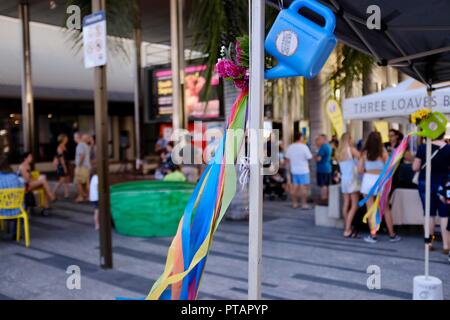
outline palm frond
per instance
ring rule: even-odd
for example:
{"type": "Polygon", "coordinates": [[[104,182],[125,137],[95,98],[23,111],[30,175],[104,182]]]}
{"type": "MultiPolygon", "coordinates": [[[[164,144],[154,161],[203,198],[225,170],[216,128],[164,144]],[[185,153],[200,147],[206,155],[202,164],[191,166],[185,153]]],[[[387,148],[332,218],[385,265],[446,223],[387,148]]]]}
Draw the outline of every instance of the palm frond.
{"type": "MultiPolygon", "coordinates": [[[[108,35],[116,38],[110,42],[109,47],[113,53],[119,55],[129,62],[130,58],[124,40],[132,37],[134,27],[139,27],[140,25],[139,0],[126,1],[120,0],[106,0],[106,14],[108,35]]],[[[82,18],[91,13],[91,0],[66,0],[66,6],[75,5],[80,8],[82,18]]],[[[72,47],[76,53],[82,49],[83,45],[83,35],[82,30],[78,30],[74,31],[65,29],[70,33],[70,38],[73,43],[72,47]]],[[[68,17],[66,15],[65,21],[68,17]]]]}
{"type": "Polygon", "coordinates": [[[226,46],[235,41],[240,36],[248,33],[248,8],[247,1],[223,0],[193,0],[191,15],[189,21],[189,26],[193,33],[193,47],[198,50],[207,54],[205,61],[207,66],[206,81],[207,85],[204,96],[208,96],[210,92],[210,81],[212,77],[215,65],[220,55],[220,47],[226,46]]]}
{"type": "Polygon", "coordinates": [[[355,81],[362,81],[364,75],[369,74],[372,69],[375,65],[374,59],[370,56],[364,53],[345,45],[339,44],[337,48],[336,47],[337,62],[335,70],[331,75],[328,80],[330,80],[335,90],[339,89],[343,87],[350,88],[355,81]]]}

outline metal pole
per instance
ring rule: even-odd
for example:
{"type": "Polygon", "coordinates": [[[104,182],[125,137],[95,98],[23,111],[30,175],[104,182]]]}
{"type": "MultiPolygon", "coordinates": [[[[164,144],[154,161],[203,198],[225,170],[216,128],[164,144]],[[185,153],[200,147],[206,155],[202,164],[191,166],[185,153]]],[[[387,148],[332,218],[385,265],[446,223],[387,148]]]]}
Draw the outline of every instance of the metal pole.
{"type": "Polygon", "coordinates": [[[24,150],[32,153],[34,158],[37,159],[34,135],[35,137],[35,127],[34,104],[32,85],[32,71],[31,56],[30,33],[29,22],[30,24],[29,5],[28,1],[19,1],[19,14],[21,23],[22,39],[22,75],[21,79],[22,99],[22,123],[24,150]]]}
{"type": "Polygon", "coordinates": [[[184,47],[185,49],[184,42],[184,21],[183,17],[184,7],[184,0],[178,0],[178,32],[179,52],[178,57],[179,59],[180,77],[180,104],[182,123],[183,128],[187,129],[189,124],[189,115],[185,107],[185,60],[184,47]]]}
{"type": "Polygon", "coordinates": [[[180,4],[179,0],[170,0],[170,12],[171,34],[171,53],[172,75],[173,97],[173,117],[172,115],[173,130],[184,128],[183,101],[182,79],[183,75],[181,61],[184,60],[184,52],[180,40],[182,36],[180,33],[181,30],[180,25],[180,12],[179,8],[180,4]]]}
{"type": "MultiPolygon", "coordinates": [[[[108,113],[107,90],[107,66],[95,67],[95,123],[97,143],[96,142],[97,154],[97,172],[99,181],[98,185],[99,199],[100,241],[100,266],[105,269],[109,269],[113,267],[112,250],[111,223],[110,205],[109,184],[109,167],[108,144],[108,113]]],[[[105,0],[92,0],[92,12],[105,10],[105,0]]]]}
{"type": "Polygon", "coordinates": [[[140,169],[142,161],[141,144],[141,133],[140,129],[141,117],[141,109],[140,109],[142,98],[141,92],[142,88],[141,73],[142,53],[141,49],[142,41],[142,28],[134,28],[135,52],[135,60],[136,58],[135,73],[134,110],[135,114],[134,122],[135,126],[135,144],[136,166],[136,170],[140,169]]]}
{"type": "MultiPolygon", "coordinates": [[[[432,142],[430,138],[427,138],[426,145],[426,187],[425,210],[425,221],[424,225],[425,233],[425,239],[429,239],[430,235],[430,229],[429,231],[430,225],[430,197],[431,175],[431,162],[432,142]]],[[[429,274],[429,243],[425,243],[425,274],[426,280],[428,280],[429,274]]]]}
{"type": "Polygon", "coordinates": [[[251,0],[251,34],[250,97],[250,113],[249,120],[250,134],[249,138],[250,142],[250,185],[252,186],[249,191],[249,234],[248,297],[251,300],[257,300],[261,299],[261,274],[262,252],[263,202],[262,193],[262,178],[260,158],[262,143],[262,138],[260,134],[260,130],[263,126],[264,84],[264,54],[265,0],[251,0]]]}

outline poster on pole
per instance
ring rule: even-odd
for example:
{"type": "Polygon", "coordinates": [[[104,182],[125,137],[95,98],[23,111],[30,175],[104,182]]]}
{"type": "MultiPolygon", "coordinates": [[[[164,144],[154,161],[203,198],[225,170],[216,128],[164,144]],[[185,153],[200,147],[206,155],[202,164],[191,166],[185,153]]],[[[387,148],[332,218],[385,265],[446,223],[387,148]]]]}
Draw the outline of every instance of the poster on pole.
{"type": "Polygon", "coordinates": [[[339,104],[336,100],[332,99],[331,99],[327,102],[326,107],[326,112],[330,121],[332,125],[335,130],[338,137],[341,137],[344,132],[344,124],[343,119],[342,110],[339,104]]]}
{"type": "Polygon", "coordinates": [[[87,16],[83,18],[83,40],[84,62],[85,68],[87,69],[96,67],[106,65],[107,61],[107,39],[106,16],[104,11],[99,11],[87,16]]]}
{"type": "Polygon", "coordinates": [[[381,134],[383,142],[384,143],[390,142],[389,141],[389,123],[386,121],[373,121],[374,126],[376,130],[377,131],[381,134]]]}

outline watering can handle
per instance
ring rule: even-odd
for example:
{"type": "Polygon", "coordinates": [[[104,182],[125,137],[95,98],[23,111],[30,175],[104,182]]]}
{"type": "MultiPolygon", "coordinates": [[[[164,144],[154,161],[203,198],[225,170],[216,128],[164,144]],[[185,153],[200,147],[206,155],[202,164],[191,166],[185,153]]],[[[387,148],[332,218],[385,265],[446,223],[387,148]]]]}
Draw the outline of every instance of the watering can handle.
{"type": "Polygon", "coordinates": [[[319,14],[324,18],[325,22],[324,29],[330,32],[334,32],[336,22],[335,17],[331,10],[327,7],[319,3],[314,0],[296,0],[290,5],[289,10],[295,11],[296,14],[301,8],[306,7],[315,12],[319,14]]]}
{"type": "Polygon", "coordinates": [[[439,119],[440,117],[440,121],[444,124],[447,124],[448,120],[447,119],[442,113],[438,112],[435,113],[435,114],[439,119]]]}

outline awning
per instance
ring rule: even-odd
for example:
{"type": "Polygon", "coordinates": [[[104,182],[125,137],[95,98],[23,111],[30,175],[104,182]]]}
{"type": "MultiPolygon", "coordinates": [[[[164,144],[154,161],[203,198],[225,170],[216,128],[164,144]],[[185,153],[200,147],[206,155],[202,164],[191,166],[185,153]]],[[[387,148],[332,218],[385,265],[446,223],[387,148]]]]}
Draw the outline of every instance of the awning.
{"type": "Polygon", "coordinates": [[[450,88],[445,83],[442,89],[433,91],[432,95],[428,97],[426,85],[411,78],[404,81],[395,87],[388,88],[380,92],[360,97],[347,99],[343,103],[343,112],[345,121],[355,119],[361,120],[378,119],[394,117],[405,117],[422,108],[429,108],[446,114],[450,114],[450,88]]]}
{"type": "MultiPolygon", "coordinates": [[[[395,67],[419,81],[430,86],[442,82],[450,80],[450,1],[444,0],[425,1],[419,0],[318,0],[333,10],[336,16],[337,23],[335,32],[338,39],[348,45],[373,56],[379,65],[384,66],[389,65],[395,67]],[[379,6],[381,13],[381,30],[370,30],[367,26],[367,20],[370,15],[366,10],[373,5],[379,6]]],[[[278,8],[280,3],[284,2],[284,6],[288,6],[293,0],[280,1],[274,0],[266,0],[270,4],[278,8]]]]}

